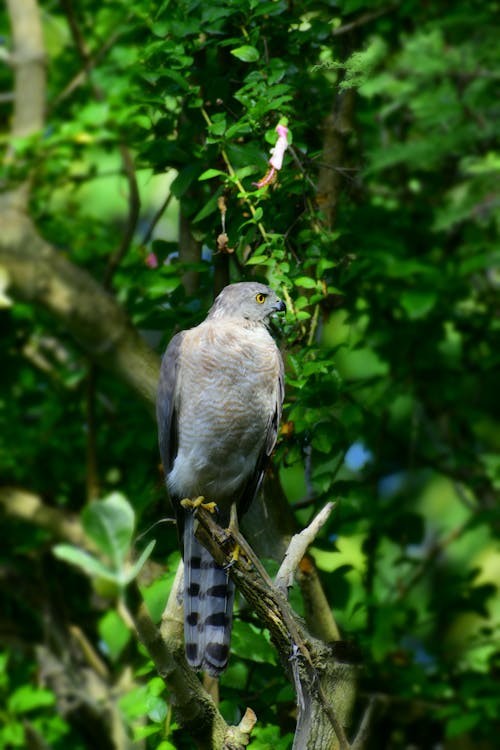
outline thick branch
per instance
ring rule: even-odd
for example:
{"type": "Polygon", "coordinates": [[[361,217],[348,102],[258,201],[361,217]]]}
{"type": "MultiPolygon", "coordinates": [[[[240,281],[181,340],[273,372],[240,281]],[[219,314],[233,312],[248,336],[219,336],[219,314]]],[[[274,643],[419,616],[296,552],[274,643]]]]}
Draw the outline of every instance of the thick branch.
{"type": "Polygon", "coordinates": [[[187,664],[184,654],[183,637],[183,609],[182,600],[183,578],[183,565],[181,561],[176,575],[162,619],[161,627],[159,631],[151,620],[144,605],[140,606],[135,622],[138,635],[154,662],[156,669],[172,694],[172,702],[178,721],[195,740],[200,748],[208,750],[220,750],[227,747],[233,750],[243,750],[248,744],[250,735],[256,720],[255,714],[248,708],[239,726],[229,726],[222,717],[215,704],[196,675],[187,664]]]}
{"type": "Polygon", "coordinates": [[[227,730],[227,725],[210,697],[205,691],[195,673],[190,669],[185,660],[182,639],[165,638],[163,630],[161,634],[151,620],[144,604],[142,604],[135,619],[135,623],[138,635],[153,661],[158,673],[172,693],[172,703],[181,724],[203,750],[214,750],[223,746],[223,739],[227,730]]]}
{"type": "Polygon", "coordinates": [[[268,628],[273,642],[279,653],[281,662],[296,691],[299,713],[294,749],[309,750],[349,750],[344,728],[349,722],[355,688],[355,670],[351,665],[339,663],[335,660],[330,646],[312,637],[306,630],[291,608],[282,592],[276,588],[248,545],[241,535],[222,530],[205,510],[199,509],[196,513],[198,524],[196,535],[220,565],[227,566],[231,577],[262,623],[268,628]],[[235,562],[233,554],[236,546],[241,547],[241,553],[235,562]]]}
{"type": "Polygon", "coordinates": [[[45,505],[39,496],[24,489],[13,487],[0,487],[0,508],[9,516],[26,521],[49,531],[58,538],[68,541],[78,546],[89,547],[83,531],[79,517],[65,511],[45,505]]]}
{"type": "Polygon", "coordinates": [[[46,86],[45,53],[40,15],[36,0],[7,0],[7,6],[11,25],[14,49],[12,59],[12,63],[15,70],[14,109],[11,133],[15,137],[23,137],[35,133],[41,129],[44,121],[46,86]]]}
{"type": "Polygon", "coordinates": [[[323,122],[323,144],[320,169],[318,176],[318,191],[317,200],[322,210],[325,225],[328,229],[332,229],[335,222],[336,213],[340,195],[342,176],[341,169],[344,165],[344,157],[347,140],[352,130],[355,98],[355,89],[348,89],[338,95],[332,109],[323,122]]]}
{"type": "Polygon", "coordinates": [[[105,368],[115,372],[152,408],[155,398],[159,368],[159,358],[141,338],[128,319],[123,309],[88,273],[71,263],[59,252],[41,238],[28,218],[15,206],[10,206],[6,196],[0,203],[2,230],[0,237],[0,265],[8,274],[10,294],[19,299],[41,305],[54,314],[92,359],[105,368]]]}

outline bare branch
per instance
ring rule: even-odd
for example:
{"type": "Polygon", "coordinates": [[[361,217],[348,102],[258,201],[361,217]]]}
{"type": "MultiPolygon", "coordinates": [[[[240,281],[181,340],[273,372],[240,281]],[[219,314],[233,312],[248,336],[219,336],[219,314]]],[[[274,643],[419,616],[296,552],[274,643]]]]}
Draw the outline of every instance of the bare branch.
{"type": "Polygon", "coordinates": [[[154,215],[141,241],[141,245],[146,245],[151,239],[156,226],[167,209],[173,197],[173,193],[169,191],[165,199],[160,206],[154,215]]]}
{"type": "Polygon", "coordinates": [[[198,523],[195,533],[219,564],[227,566],[229,574],[261,621],[269,630],[271,638],[279,653],[281,662],[296,690],[299,711],[294,748],[302,750],[322,750],[327,747],[342,750],[350,750],[344,727],[348,722],[354,698],[355,673],[351,665],[336,662],[330,646],[314,638],[307,632],[283,595],[274,585],[247,542],[239,533],[221,529],[207,511],[199,509],[195,512],[198,523]],[[240,549],[240,555],[235,561],[233,551],[237,545],[240,549]]]}
{"type": "Polygon", "coordinates": [[[181,561],[176,575],[162,619],[160,630],[152,622],[144,604],[141,605],[134,619],[138,636],[150,655],[158,672],[173,695],[176,714],[180,723],[195,740],[200,748],[210,750],[227,747],[233,750],[243,750],[248,744],[248,739],[255,722],[255,714],[249,708],[238,728],[228,726],[211,698],[196,675],[185,660],[183,641],[183,608],[182,604],[183,566],[181,561]]]}
{"type": "Polygon", "coordinates": [[[140,197],[133,158],[128,148],[124,144],[120,144],[120,151],[123,169],[125,173],[128,185],[128,211],[125,229],[119,246],[115,252],[110,256],[103,281],[105,288],[109,288],[114,274],[118,267],[130,248],[136,230],[140,212],[140,197]]]}
{"type": "Polygon", "coordinates": [[[298,573],[298,582],[301,590],[304,603],[306,623],[312,635],[327,643],[331,643],[340,640],[341,636],[339,629],[333,615],[331,607],[324,590],[313,558],[306,554],[301,562],[298,573]]]}
{"type": "Polygon", "coordinates": [[[370,698],[367,706],[363,714],[359,728],[350,750],[363,750],[367,745],[370,736],[375,710],[379,702],[378,696],[373,695],[370,698]]]}
{"type": "Polygon", "coordinates": [[[305,554],[307,549],[312,543],[322,527],[328,519],[335,505],[333,502],[329,502],[315,517],[308,527],[292,537],[282,563],[275,578],[275,585],[279,589],[286,595],[287,590],[293,585],[296,570],[305,554]]]}
{"type": "Polygon", "coordinates": [[[0,198],[0,213],[2,217],[2,232],[0,236],[0,264],[6,271],[9,282],[9,291],[14,297],[43,306],[59,319],[93,361],[117,373],[152,410],[154,406],[159,369],[159,358],[142,339],[130,322],[121,306],[85,271],[73,264],[40,237],[29,219],[24,215],[16,204],[12,205],[9,199],[15,199],[13,195],[0,198]]]}
{"type": "Polygon", "coordinates": [[[365,13],[360,16],[351,22],[342,25],[332,30],[332,36],[337,36],[351,32],[354,29],[366,24],[395,9],[396,5],[391,5],[377,10],[365,13]]]}
{"type": "Polygon", "coordinates": [[[80,520],[76,515],[46,505],[39,496],[23,488],[11,487],[0,487],[0,507],[8,516],[28,522],[47,530],[58,538],[88,549],[89,545],[82,528],[80,520]]]}

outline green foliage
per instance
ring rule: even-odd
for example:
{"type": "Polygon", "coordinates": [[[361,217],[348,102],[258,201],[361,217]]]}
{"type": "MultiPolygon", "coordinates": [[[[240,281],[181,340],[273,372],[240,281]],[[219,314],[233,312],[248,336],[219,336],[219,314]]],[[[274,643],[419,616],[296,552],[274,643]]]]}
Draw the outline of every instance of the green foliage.
{"type": "Polygon", "coordinates": [[[70,545],[59,544],[54,547],[54,553],[57,557],[78,567],[87,575],[100,581],[107,582],[115,586],[118,594],[122,594],[126,586],[137,577],[153,549],[155,541],[151,541],[134,563],[128,563],[135,525],[135,516],[133,508],[121,494],[113,493],[103,500],[95,502],[86,508],[82,515],[83,527],[89,539],[94,543],[106,562],[85,551],[70,545]]]}
{"type": "MultiPolygon", "coordinates": [[[[500,163],[496,138],[499,75],[496,2],[379,4],[361,0],[307,3],[276,0],[148,2],[71,2],[73,19],[54,2],[41,2],[48,60],[47,121],[42,133],[16,140],[4,154],[2,187],[13,188],[30,175],[31,215],[43,237],[101,283],[124,234],[130,188],[121,155],[125,146],[133,157],[142,207],[133,240],[112,278],[112,290],[138,329],[159,351],[174,332],[202,320],[220,277],[265,279],[287,298],[288,313],[280,335],[286,357],[287,386],[283,429],[274,462],[300,527],[329,499],[337,501],[336,513],[312,549],[327,595],[344,636],[358,644],[363,655],[362,694],[384,694],[388,711],[377,720],[369,748],[497,746],[500,609],[498,605],[499,439],[497,422],[499,213],[497,192],[500,163]],[[285,116],[294,138],[275,183],[260,190],[254,185],[267,171],[276,123],[285,116]],[[176,225],[181,214],[202,253],[188,259],[176,225]],[[71,19],[79,26],[92,63],[88,76],[71,34],[71,19]],[[219,250],[223,203],[229,255],[219,250]],[[185,292],[185,272],[197,274],[196,294],[185,292]],[[155,214],[168,197],[168,207],[154,228],[155,214]]],[[[170,699],[115,606],[141,571],[140,588],[155,621],[159,621],[179,557],[175,528],[167,523],[153,528],[141,554],[134,549],[134,535],[170,515],[158,466],[155,430],[149,417],[115,376],[93,370],[79,346],[47,312],[15,299],[0,267],[0,424],[1,484],[24,487],[41,496],[50,510],[80,516],[93,553],[58,543],[53,558],[51,529],[5,517],[1,586],[2,632],[16,632],[20,641],[2,661],[1,741],[6,748],[25,745],[27,721],[51,747],[92,747],[75,720],[56,716],[54,693],[35,682],[36,646],[47,641],[45,618],[64,633],[76,622],[108,671],[128,733],[151,749],[190,748],[190,743],[171,715],[170,699]],[[100,500],[89,503],[88,481],[97,472],[100,500]]],[[[231,664],[221,683],[224,716],[235,723],[249,704],[258,716],[252,748],[291,747],[294,699],[269,642],[244,608],[235,623],[231,664]]],[[[13,103],[1,98],[3,144],[7,143],[13,103]]],[[[2,91],[13,89],[13,67],[1,66],[2,91]]],[[[11,43],[6,14],[1,15],[2,35],[11,43]]]]}
{"type": "Polygon", "coordinates": [[[33,680],[19,672],[18,665],[14,665],[15,657],[11,658],[8,651],[1,651],[0,656],[0,748],[7,750],[11,748],[27,748],[27,743],[35,738],[43,739],[53,747],[62,750],[69,735],[70,727],[62,718],[54,714],[54,709],[56,698],[53,692],[45,688],[37,687],[33,680]],[[26,682],[17,682],[25,678],[26,682]]]}

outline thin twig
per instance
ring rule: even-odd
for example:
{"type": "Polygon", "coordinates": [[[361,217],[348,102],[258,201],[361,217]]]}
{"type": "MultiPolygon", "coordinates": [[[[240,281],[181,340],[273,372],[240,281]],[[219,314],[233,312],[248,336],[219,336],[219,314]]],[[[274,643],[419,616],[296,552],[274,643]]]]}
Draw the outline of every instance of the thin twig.
{"type": "Polygon", "coordinates": [[[128,209],[126,225],[120,244],[116,251],[110,256],[103,280],[103,284],[105,288],[110,288],[113,276],[125,256],[129,250],[134,237],[140,213],[140,197],[133,159],[129,150],[123,143],[120,147],[120,152],[124,171],[127,179],[128,187],[128,209]]]}
{"type": "MultiPolygon", "coordinates": [[[[110,288],[113,276],[130,247],[136,230],[140,211],[140,197],[133,159],[129,150],[125,144],[120,144],[119,148],[122,164],[122,168],[128,182],[128,209],[126,225],[120,244],[116,251],[110,256],[103,280],[103,284],[106,289],[110,288]]],[[[67,0],[61,0],[68,22],[75,46],[84,65],[84,74],[89,79],[94,96],[97,101],[103,101],[105,97],[104,91],[90,79],[90,73],[97,60],[91,56],[74,11],[73,4],[67,0]]]]}
{"type": "Polygon", "coordinates": [[[414,570],[411,576],[401,583],[397,590],[397,599],[400,600],[407,594],[424,575],[431,565],[447,547],[460,537],[470,523],[470,518],[467,518],[464,522],[454,529],[444,537],[434,543],[429,549],[425,557],[421,562],[414,570]]]}
{"type": "Polygon", "coordinates": [[[314,310],[312,318],[308,337],[307,342],[307,346],[310,347],[313,343],[316,330],[318,325],[319,317],[319,311],[320,307],[318,303],[314,306],[314,310]]]}
{"type": "Polygon", "coordinates": [[[337,28],[332,30],[332,36],[338,36],[349,32],[358,27],[366,24],[389,12],[396,7],[392,5],[387,7],[379,9],[375,11],[365,13],[356,19],[337,28]]]}
{"type": "Polygon", "coordinates": [[[85,398],[86,402],[86,474],[87,504],[99,497],[99,480],[97,458],[96,436],[97,434],[96,411],[97,366],[94,362],[89,361],[85,398]]]}
{"type": "Polygon", "coordinates": [[[153,233],[156,226],[167,209],[173,197],[173,193],[169,191],[165,199],[162,203],[153,217],[145,232],[141,242],[142,245],[147,245],[151,239],[153,233]]]}
{"type": "MultiPolygon", "coordinates": [[[[92,69],[96,67],[114,46],[117,40],[124,32],[124,27],[116,29],[106,40],[100,48],[86,57],[84,66],[57,96],[51,103],[50,110],[55,108],[74,91],[88,79],[92,69]]],[[[132,16],[130,13],[124,20],[124,26],[132,16]]],[[[72,3],[66,3],[67,6],[72,13],[72,3]]],[[[68,15],[68,23],[71,29],[71,23],[68,15]]]]}
{"type": "Polygon", "coordinates": [[[376,707],[378,706],[379,700],[377,695],[370,696],[368,704],[363,714],[359,728],[351,746],[351,750],[364,750],[365,747],[369,739],[376,707]]]}

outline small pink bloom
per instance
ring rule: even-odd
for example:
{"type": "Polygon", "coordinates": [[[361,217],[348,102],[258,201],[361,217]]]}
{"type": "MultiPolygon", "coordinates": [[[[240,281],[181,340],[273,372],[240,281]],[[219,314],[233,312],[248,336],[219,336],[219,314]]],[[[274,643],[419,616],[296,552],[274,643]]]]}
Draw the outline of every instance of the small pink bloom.
{"type": "Polygon", "coordinates": [[[278,170],[282,168],[284,154],[288,146],[288,142],[287,137],[288,133],[288,129],[285,125],[278,124],[276,128],[279,137],[275,145],[271,150],[272,157],[269,163],[278,170]]]}
{"type": "Polygon", "coordinates": [[[278,134],[278,139],[274,147],[270,150],[271,156],[268,163],[269,163],[270,167],[266,175],[257,182],[252,184],[258,188],[261,188],[271,183],[275,176],[277,171],[281,169],[285,152],[288,147],[288,128],[284,125],[279,123],[276,127],[276,131],[278,134]]]}

